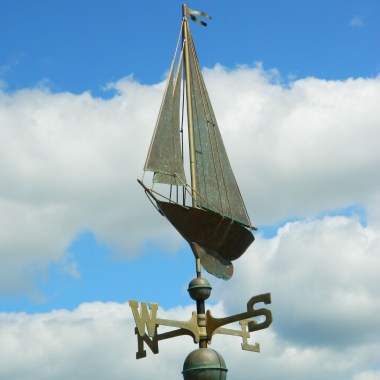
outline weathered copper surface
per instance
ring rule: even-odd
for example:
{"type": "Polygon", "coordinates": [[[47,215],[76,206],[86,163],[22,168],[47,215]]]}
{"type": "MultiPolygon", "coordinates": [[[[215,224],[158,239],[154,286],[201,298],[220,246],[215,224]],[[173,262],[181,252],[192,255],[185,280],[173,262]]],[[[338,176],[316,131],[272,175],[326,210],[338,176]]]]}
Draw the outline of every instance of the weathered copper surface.
{"type": "Polygon", "coordinates": [[[207,17],[206,13],[194,11],[183,4],[183,18],[181,26],[182,43],[178,40],[159,114],[143,171],[153,171],[152,187],[148,187],[140,181],[151,201],[160,212],[167,217],[172,224],[189,243],[195,255],[207,271],[217,277],[227,280],[233,276],[233,261],[240,257],[255,239],[246,227],[254,229],[251,225],[239,188],[232,170],[199,64],[187,17],[199,21],[196,16],[207,17]],[[189,149],[185,149],[183,128],[185,107],[186,105],[187,133],[189,149]],[[191,183],[186,182],[184,162],[189,163],[190,169],[191,183]],[[161,186],[158,192],[152,188],[156,182],[170,186],[161,186]],[[192,205],[186,198],[189,193],[192,205]],[[182,77],[184,85],[180,86],[182,77]]]}
{"type": "Polygon", "coordinates": [[[155,173],[154,178],[154,182],[176,185],[180,185],[186,183],[186,179],[182,160],[180,130],[179,128],[180,122],[180,98],[181,80],[180,76],[182,67],[181,60],[175,79],[174,76],[174,60],[171,67],[167,84],[159,115],[148,153],[144,169],[155,173]]]}
{"type": "Polygon", "coordinates": [[[183,368],[183,374],[184,380],[222,380],[226,379],[228,369],[223,358],[217,351],[207,348],[200,348],[193,351],[189,354],[185,360],[183,368]]]}
{"type": "Polygon", "coordinates": [[[173,225],[189,243],[194,242],[200,245],[203,249],[215,251],[225,259],[230,261],[235,260],[242,255],[254,240],[253,236],[247,229],[236,222],[225,218],[218,214],[206,210],[183,206],[173,203],[157,201],[158,207],[173,225]]]}
{"type": "Polygon", "coordinates": [[[235,220],[244,225],[250,226],[250,221],[225,149],[221,134],[218,125],[202,74],[200,69],[194,43],[189,29],[188,31],[190,72],[192,108],[192,123],[194,130],[195,159],[196,167],[196,181],[197,185],[196,190],[199,195],[198,202],[202,207],[214,210],[226,217],[235,220]]]}
{"type": "Polygon", "coordinates": [[[205,279],[201,277],[196,277],[196,278],[192,280],[189,284],[188,289],[188,291],[190,295],[193,300],[197,300],[204,301],[209,298],[212,288],[208,280],[205,279]]]}
{"type": "MultiPolygon", "coordinates": [[[[252,227],[224,146],[222,138],[202,75],[190,29],[185,16],[181,28],[183,39],[181,51],[178,55],[177,50],[172,62],[165,92],[144,169],[154,172],[153,181],[178,186],[189,187],[193,202],[193,207],[201,207],[215,212],[246,226],[252,227]],[[181,141],[182,119],[180,115],[181,84],[182,68],[184,73],[186,96],[189,148],[188,152],[184,151],[181,141]],[[183,156],[189,155],[189,160],[191,179],[191,184],[187,183],[185,176],[183,156]],[[175,65],[177,70],[175,75],[175,65]]],[[[184,15],[201,15],[204,13],[194,13],[185,6],[184,15]]]]}

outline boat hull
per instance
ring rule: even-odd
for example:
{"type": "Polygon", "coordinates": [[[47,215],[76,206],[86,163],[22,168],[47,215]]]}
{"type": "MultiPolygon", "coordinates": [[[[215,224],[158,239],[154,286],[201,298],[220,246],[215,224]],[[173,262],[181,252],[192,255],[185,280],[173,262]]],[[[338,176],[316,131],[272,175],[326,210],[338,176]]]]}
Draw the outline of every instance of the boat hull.
{"type": "Polygon", "coordinates": [[[157,205],[160,210],[183,237],[190,243],[196,243],[207,251],[214,251],[226,260],[231,261],[238,259],[244,253],[254,240],[252,233],[244,227],[236,222],[225,218],[219,214],[209,211],[197,208],[183,206],[173,203],[157,201],[157,205]]]}

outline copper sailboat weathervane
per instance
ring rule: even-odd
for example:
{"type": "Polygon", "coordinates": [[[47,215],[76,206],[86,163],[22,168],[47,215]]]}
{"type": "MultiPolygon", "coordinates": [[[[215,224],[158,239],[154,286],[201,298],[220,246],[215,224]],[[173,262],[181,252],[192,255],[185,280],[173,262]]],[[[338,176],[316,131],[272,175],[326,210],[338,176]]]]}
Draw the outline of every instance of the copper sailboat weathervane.
{"type": "Polygon", "coordinates": [[[159,212],[166,217],[189,244],[195,257],[197,277],[189,283],[189,294],[197,303],[197,311],[188,322],[161,320],[156,316],[158,304],[149,303],[150,313],[146,304],[130,301],[136,324],[136,333],[138,337],[138,358],[145,357],[144,341],[154,353],[158,353],[158,341],[180,335],[191,335],[200,348],[189,355],[185,362],[183,373],[185,379],[225,379],[227,370],[220,354],[206,347],[214,334],[238,335],[243,338],[242,349],[258,351],[258,344],[252,345],[248,343],[249,333],[269,326],[272,320],[271,312],[266,309],[255,309],[254,304],[262,302],[266,304],[271,302],[269,293],[253,297],[247,304],[247,311],[227,318],[212,318],[210,311],[205,312],[205,301],[210,295],[211,287],[208,281],[201,277],[201,267],[216,277],[228,280],[233,274],[233,262],[244,253],[254,240],[251,230],[255,230],[251,223],[227,155],[202,75],[188,22],[188,18],[202,25],[208,25],[198,17],[211,18],[206,13],[195,11],[183,5],[183,16],[178,40],[158,118],[144,167],[144,177],[139,181],[148,197],[159,212]],[[180,329],[160,334],[156,333],[159,325],[172,326],[180,329]],[[240,330],[225,329],[220,326],[240,321],[240,330]],[[253,318],[260,316],[265,317],[263,322],[257,323],[253,318]],[[190,183],[187,179],[186,173],[190,173],[190,183]],[[187,129],[183,125],[187,118],[187,129]],[[185,138],[189,140],[186,148],[185,138]]]}

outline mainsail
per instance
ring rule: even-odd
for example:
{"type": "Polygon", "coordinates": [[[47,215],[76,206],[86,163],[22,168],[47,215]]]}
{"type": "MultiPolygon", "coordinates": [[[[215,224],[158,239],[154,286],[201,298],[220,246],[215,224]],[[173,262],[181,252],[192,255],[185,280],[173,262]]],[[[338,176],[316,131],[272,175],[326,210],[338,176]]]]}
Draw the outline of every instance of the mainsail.
{"type": "Polygon", "coordinates": [[[200,259],[203,266],[211,273],[219,277],[227,279],[231,277],[233,267],[230,261],[240,257],[252,242],[254,238],[247,228],[252,228],[244,203],[231,167],[200,68],[194,44],[186,16],[197,14],[206,15],[185,7],[184,15],[181,27],[182,43],[178,54],[179,41],[171,66],[161,107],[145,165],[143,170],[153,172],[153,183],[168,184],[170,189],[169,195],[165,195],[143,185],[149,197],[154,200],[159,211],[166,216],[173,225],[190,244],[196,257],[200,259]],[[191,184],[186,181],[184,165],[184,157],[181,109],[181,100],[186,92],[189,147],[189,157],[191,184]],[[178,188],[182,188],[183,194],[182,203],[178,201],[178,188]],[[176,187],[177,199],[172,199],[172,187],[176,187]],[[189,193],[192,201],[190,205],[184,200],[189,193]],[[181,96],[181,78],[185,82],[181,96]]]}
{"type": "MultiPolygon", "coordinates": [[[[194,131],[196,163],[197,191],[199,195],[201,207],[208,209],[214,210],[225,217],[232,219],[250,228],[250,221],[226,152],[219,129],[207,91],[200,69],[193,41],[191,35],[190,30],[188,30],[190,66],[190,73],[192,93],[192,115],[194,131]]],[[[188,23],[184,26],[188,28],[188,23]]]]}

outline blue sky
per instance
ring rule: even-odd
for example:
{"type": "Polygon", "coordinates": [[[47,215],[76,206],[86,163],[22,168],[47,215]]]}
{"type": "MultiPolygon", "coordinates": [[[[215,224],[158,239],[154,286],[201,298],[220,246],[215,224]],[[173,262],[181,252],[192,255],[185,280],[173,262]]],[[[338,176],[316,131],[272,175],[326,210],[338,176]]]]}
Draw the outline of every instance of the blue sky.
{"type": "MultiPolygon", "coordinates": [[[[193,306],[186,289],[194,274],[194,261],[188,247],[166,221],[150,205],[138,184],[164,88],[164,81],[173,55],[181,19],[181,3],[176,1],[107,1],[0,0],[0,320],[0,346],[13,349],[0,349],[0,361],[9,364],[0,370],[0,379],[52,378],[40,368],[53,368],[56,378],[101,379],[114,372],[114,378],[144,378],[161,362],[162,378],[173,378],[186,346],[177,352],[166,345],[159,363],[151,354],[143,366],[134,360],[135,341],[131,316],[126,302],[130,299],[158,302],[167,315],[188,320],[193,306]],[[85,373],[78,370],[74,356],[85,359],[99,354],[94,347],[99,345],[120,350],[85,373]],[[30,360],[34,341],[41,341],[41,354],[30,360]],[[115,372],[117,356],[128,356],[125,366],[115,372]],[[108,315],[128,338],[124,341],[116,329],[109,325],[108,315]],[[61,354],[67,358],[65,367],[56,363],[61,354]],[[65,346],[60,351],[53,336],[65,346]],[[84,330],[75,330],[79,320],[84,330]],[[38,325],[41,336],[33,332],[38,325]]],[[[239,313],[252,295],[272,291],[275,324],[258,336],[266,353],[251,363],[263,379],[277,379],[279,368],[288,378],[303,379],[313,373],[325,379],[371,380],[380,378],[378,359],[380,333],[375,317],[380,311],[379,279],[380,205],[379,153],[380,97],[380,4],[379,0],[263,1],[208,2],[195,0],[187,5],[213,15],[207,28],[191,24],[200,62],[229,155],[253,224],[259,227],[256,241],[235,267],[235,275],[228,283],[208,276],[214,290],[209,305],[218,313],[239,313]],[[357,357],[356,363],[346,363],[344,355],[357,357]],[[328,364],[319,372],[322,360],[328,364]]],[[[232,363],[231,378],[247,378],[244,354],[222,340],[218,349],[232,363]]]]}
{"type": "MultiPolygon", "coordinates": [[[[181,7],[174,1],[163,4],[152,2],[131,3],[117,0],[111,5],[103,1],[64,2],[42,1],[15,1],[2,4],[1,21],[1,79],[6,83],[5,90],[8,94],[26,87],[48,86],[52,92],[68,92],[79,94],[89,90],[95,96],[108,98],[115,93],[105,89],[108,84],[131,74],[141,84],[154,84],[163,80],[172,55],[180,21],[181,7]]],[[[277,68],[284,82],[310,76],[326,79],[338,79],[375,76],[380,68],[380,49],[375,41],[379,34],[378,21],[379,3],[375,1],[349,1],[312,3],[272,1],[264,3],[246,2],[239,5],[194,3],[193,7],[204,8],[214,17],[206,30],[194,24],[193,28],[203,66],[212,67],[218,63],[231,69],[243,64],[251,65],[261,61],[266,69],[277,68]]],[[[89,232],[78,235],[67,249],[75,256],[82,275],[80,280],[62,272],[60,262],[49,264],[48,274],[44,273],[37,276],[38,285],[43,289],[40,303],[22,296],[8,297],[3,305],[4,310],[35,312],[59,307],[74,308],[82,301],[102,300],[122,301],[126,296],[123,286],[123,277],[145,289],[144,281],[137,281],[135,265],[149,269],[151,256],[142,257],[138,263],[113,260],[106,243],[99,246],[95,237],[89,232]],[[97,283],[97,276],[116,279],[105,286],[97,283]]],[[[161,266],[183,267],[160,251],[161,266]]],[[[180,290],[177,295],[163,292],[165,305],[183,298],[180,290]]],[[[261,231],[277,230],[278,223],[273,227],[267,226],[261,231]]],[[[185,274],[191,279],[191,270],[185,274]]],[[[174,285],[180,289],[180,282],[174,285]]]]}
{"type": "MultiPolygon", "coordinates": [[[[156,83],[161,80],[168,67],[179,25],[180,3],[175,1],[157,2],[100,1],[16,1],[1,3],[0,35],[2,71],[1,75],[11,90],[34,86],[41,81],[48,80],[53,91],[67,91],[78,93],[89,90],[98,95],[103,95],[100,88],[131,73],[140,82],[146,84],[156,83]]],[[[311,76],[327,79],[338,79],[376,75],[379,70],[378,24],[379,4],[377,0],[347,0],[310,2],[292,1],[241,2],[234,4],[223,2],[195,2],[192,7],[206,9],[214,18],[207,29],[193,28],[203,66],[212,67],[218,62],[232,69],[238,64],[251,64],[258,61],[263,62],[266,68],[278,68],[285,79],[289,76],[300,78],[311,76]]]]}

